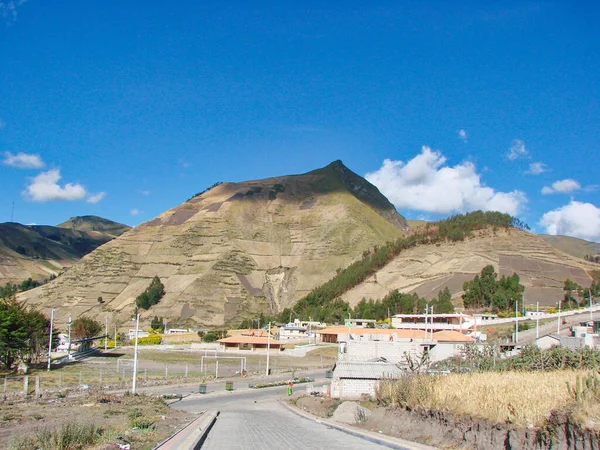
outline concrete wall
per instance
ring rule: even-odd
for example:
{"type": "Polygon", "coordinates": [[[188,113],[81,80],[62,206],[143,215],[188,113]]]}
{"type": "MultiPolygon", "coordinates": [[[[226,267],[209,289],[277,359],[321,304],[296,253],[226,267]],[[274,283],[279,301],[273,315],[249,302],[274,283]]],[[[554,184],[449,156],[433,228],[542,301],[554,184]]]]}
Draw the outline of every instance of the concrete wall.
{"type": "Polygon", "coordinates": [[[349,379],[334,379],[331,384],[331,398],[338,398],[342,400],[356,400],[360,399],[362,395],[366,394],[372,397],[375,395],[375,387],[379,380],[349,379]]]}

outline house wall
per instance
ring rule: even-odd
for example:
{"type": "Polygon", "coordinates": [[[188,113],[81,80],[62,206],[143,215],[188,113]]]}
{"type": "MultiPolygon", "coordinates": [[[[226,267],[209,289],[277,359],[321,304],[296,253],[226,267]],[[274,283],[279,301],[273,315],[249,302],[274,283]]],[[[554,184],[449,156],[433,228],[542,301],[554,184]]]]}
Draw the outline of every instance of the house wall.
{"type": "Polygon", "coordinates": [[[435,362],[443,360],[453,356],[457,356],[461,354],[462,350],[464,347],[465,343],[442,342],[443,343],[438,342],[438,344],[430,350],[430,361],[435,362]]]}

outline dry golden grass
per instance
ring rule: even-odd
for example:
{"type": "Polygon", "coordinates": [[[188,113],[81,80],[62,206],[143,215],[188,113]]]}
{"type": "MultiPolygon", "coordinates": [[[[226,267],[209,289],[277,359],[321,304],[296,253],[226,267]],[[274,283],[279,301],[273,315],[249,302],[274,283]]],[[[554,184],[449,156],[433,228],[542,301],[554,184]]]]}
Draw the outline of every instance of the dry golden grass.
{"type": "Polygon", "coordinates": [[[574,383],[578,375],[587,375],[590,371],[556,371],[528,373],[520,372],[455,374],[431,377],[427,376],[416,377],[422,379],[408,387],[402,380],[383,382],[380,388],[379,396],[390,402],[411,407],[419,406],[445,410],[460,415],[469,415],[499,422],[508,422],[523,426],[531,425],[538,426],[542,425],[552,410],[574,405],[574,400],[570,395],[567,388],[567,381],[574,383]]]}

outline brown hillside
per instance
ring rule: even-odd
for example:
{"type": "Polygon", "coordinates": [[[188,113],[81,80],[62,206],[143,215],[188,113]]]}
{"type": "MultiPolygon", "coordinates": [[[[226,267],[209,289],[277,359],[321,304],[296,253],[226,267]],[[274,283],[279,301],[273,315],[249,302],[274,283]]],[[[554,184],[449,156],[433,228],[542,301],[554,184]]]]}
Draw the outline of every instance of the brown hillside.
{"type": "Polygon", "coordinates": [[[21,295],[29,302],[47,308],[56,306],[59,318],[68,314],[111,315],[116,322],[125,322],[132,315],[136,298],[149,284],[152,277],[158,275],[165,286],[166,296],[141,317],[147,322],[156,315],[183,326],[216,325],[283,309],[334,275],[337,268],[343,267],[359,257],[364,249],[399,237],[406,228],[406,222],[376,188],[337,161],[324,168],[306,174],[238,183],[221,184],[135,228],[93,252],[52,283],[21,295]],[[103,296],[104,304],[97,303],[97,296],[103,296]]]}
{"type": "Polygon", "coordinates": [[[53,275],[57,275],[78,261],[81,257],[107,242],[111,240],[113,236],[98,232],[37,225],[28,226],[15,223],[1,223],[0,228],[0,284],[13,283],[19,283],[30,277],[37,280],[47,278],[53,275]]]}
{"type": "Polygon", "coordinates": [[[390,263],[360,285],[344,294],[343,299],[353,306],[363,298],[379,299],[394,289],[409,293],[413,292],[428,298],[436,296],[439,291],[447,286],[456,298],[462,294],[462,286],[464,282],[473,278],[485,265],[492,264],[500,275],[518,274],[526,288],[525,295],[526,304],[554,305],[563,298],[562,287],[565,279],[569,278],[586,287],[591,284],[592,279],[588,272],[595,268],[591,263],[575,258],[555,249],[538,236],[518,229],[496,231],[488,230],[462,242],[420,246],[403,252],[390,263]]]}

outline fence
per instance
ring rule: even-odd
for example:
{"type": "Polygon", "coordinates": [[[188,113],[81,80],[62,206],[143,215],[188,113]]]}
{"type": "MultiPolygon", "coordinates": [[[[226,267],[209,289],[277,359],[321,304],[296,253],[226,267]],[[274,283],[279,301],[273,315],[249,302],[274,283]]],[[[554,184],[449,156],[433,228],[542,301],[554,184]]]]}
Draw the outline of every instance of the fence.
{"type": "MultiPolygon", "coordinates": [[[[112,390],[129,389],[132,383],[133,373],[133,359],[120,358],[115,361],[106,362],[99,358],[92,358],[88,361],[67,365],[49,372],[40,372],[34,375],[14,376],[6,376],[0,381],[4,397],[27,395],[39,397],[50,393],[59,394],[69,390],[112,390]]],[[[198,353],[197,362],[189,363],[161,363],[141,358],[138,361],[137,386],[168,384],[175,382],[198,382],[202,380],[227,379],[245,376],[263,376],[266,371],[266,355],[253,355],[245,356],[229,354],[217,354],[203,357],[204,353],[198,353]]],[[[279,355],[275,356],[271,355],[270,364],[271,374],[282,373],[294,373],[298,371],[325,368],[330,368],[336,358],[317,356],[296,357],[279,355]]]]}

